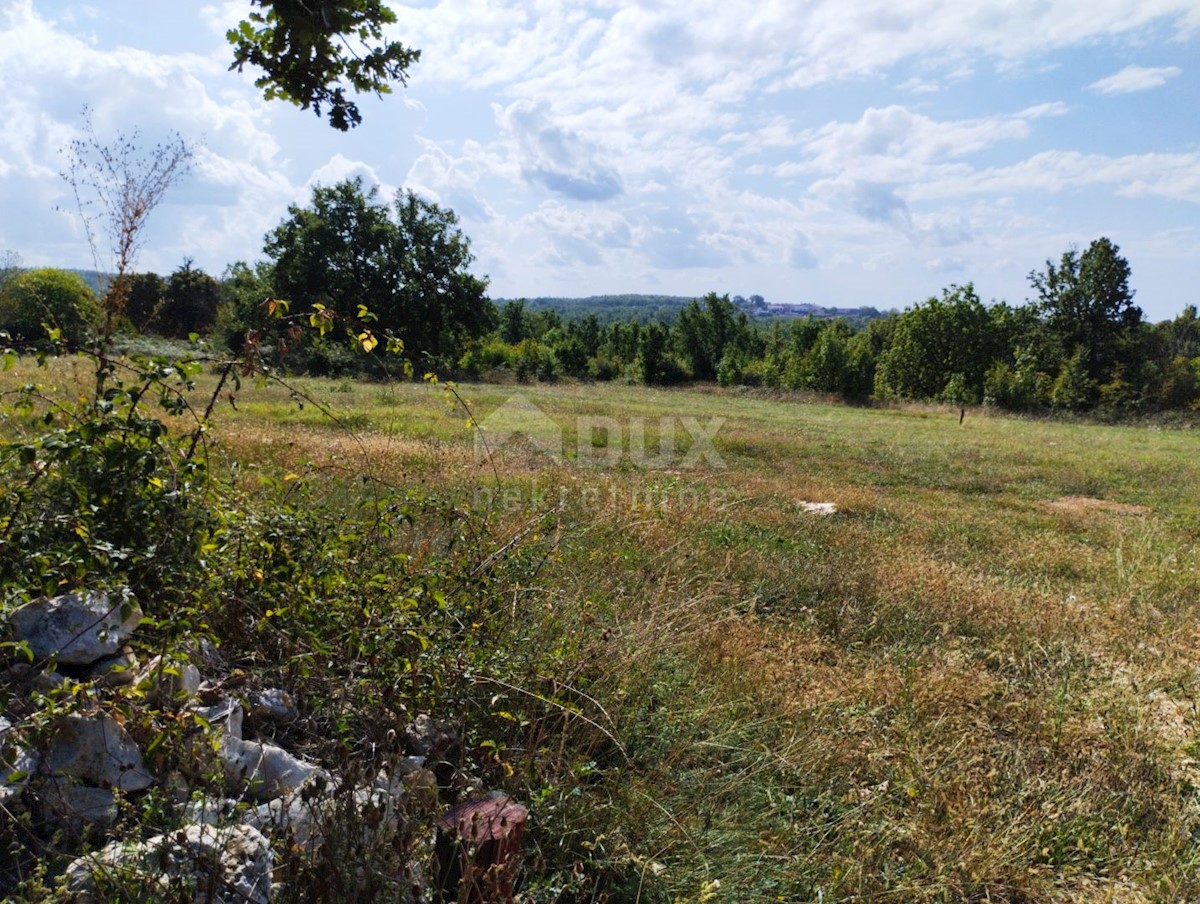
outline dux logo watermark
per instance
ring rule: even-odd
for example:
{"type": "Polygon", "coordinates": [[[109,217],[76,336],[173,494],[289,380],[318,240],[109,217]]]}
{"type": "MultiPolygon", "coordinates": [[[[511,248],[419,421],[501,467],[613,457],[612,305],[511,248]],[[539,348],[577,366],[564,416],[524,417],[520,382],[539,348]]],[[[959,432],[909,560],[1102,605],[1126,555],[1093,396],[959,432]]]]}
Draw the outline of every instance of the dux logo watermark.
{"type": "Polygon", "coordinates": [[[517,394],[479,421],[475,437],[476,461],[484,461],[510,444],[522,443],[554,462],[561,464],[571,462],[581,467],[598,468],[617,468],[625,461],[640,469],[690,469],[704,466],[721,470],[726,466],[712,443],[726,419],[721,416],[705,420],[693,417],[667,416],[656,418],[580,415],[575,420],[573,438],[567,429],[522,395],[517,394]]]}

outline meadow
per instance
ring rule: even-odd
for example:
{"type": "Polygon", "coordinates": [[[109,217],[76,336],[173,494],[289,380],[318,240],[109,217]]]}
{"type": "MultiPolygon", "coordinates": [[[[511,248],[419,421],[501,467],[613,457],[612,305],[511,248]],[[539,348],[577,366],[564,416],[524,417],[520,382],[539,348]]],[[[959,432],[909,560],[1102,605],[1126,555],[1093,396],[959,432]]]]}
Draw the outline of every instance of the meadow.
{"type": "MultiPolygon", "coordinates": [[[[350,505],[355,481],[413,489],[448,519],[460,519],[477,560],[517,563],[484,586],[450,648],[435,642],[425,655],[459,663],[449,674],[472,688],[466,758],[530,807],[525,900],[714,901],[1150,901],[1200,898],[1200,755],[1193,729],[1200,672],[1200,465],[1192,432],[1055,420],[1029,420],[934,406],[853,407],[795,395],[750,391],[579,384],[438,386],[301,379],[286,387],[246,388],[220,402],[208,439],[211,469],[250,492],[301,484],[326,506],[350,505]],[[521,436],[484,448],[476,427],[516,394],[563,428],[563,457],[556,461],[521,436]],[[626,448],[635,423],[653,452],[663,431],[675,434],[675,452],[659,468],[640,467],[626,448]],[[689,462],[689,424],[707,429],[712,453],[689,462]],[[834,502],[835,514],[811,514],[803,502],[834,502]]],[[[57,380],[86,379],[86,365],[58,363],[57,380]]],[[[447,708],[471,694],[446,684],[447,708]]]]}

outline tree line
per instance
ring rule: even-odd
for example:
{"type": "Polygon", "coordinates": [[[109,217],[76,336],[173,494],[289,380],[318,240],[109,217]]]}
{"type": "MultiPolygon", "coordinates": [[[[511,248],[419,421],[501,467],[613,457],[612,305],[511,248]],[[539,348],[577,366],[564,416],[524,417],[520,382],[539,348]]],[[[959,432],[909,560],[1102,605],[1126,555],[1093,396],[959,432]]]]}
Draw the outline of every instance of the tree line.
{"type": "MultiPolygon", "coordinates": [[[[413,368],[466,378],[534,380],[625,380],[655,385],[700,381],[832,394],[850,400],[938,400],[962,406],[984,404],[1015,411],[1102,411],[1123,414],[1200,407],[1200,322],[1194,305],[1170,321],[1150,324],[1134,301],[1129,265],[1112,240],[1100,237],[1081,252],[1071,249],[1028,275],[1033,297],[1021,305],[982,302],[972,284],[954,285],[898,314],[856,323],[841,319],[751,317],[745,304],[713,292],[647,321],[643,315],[616,320],[596,311],[568,316],[552,307],[515,300],[496,305],[486,296],[487,282],[469,272],[474,258],[453,212],[405,191],[386,202],[357,179],[314,189],[309,205],[290,207],[286,217],[264,239],[264,258],[255,264],[236,262],[217,280],[185,260],[171,275],[132,274],[124,296],[123,323],[129,331],[181,338],[203,333],[238,351],[253,340],[259,355],[284,368],[322,376],[361,372],[365,358],[337,340],[398,339],[413,368]],[[332,341],[297,343],[294,316],[314,317],[316,311],[332,341]],[[276,317],[280,300],[293,303],[293,319],[276,317]]],[[[59,342],[82,344],[99,308],[83,280],[59,270],[22,270],[10,260],[0,268],[0,328],[17,341],[33,341],[51,329],[59,342]]]]}
{"type": "Polygon", "coordinates": [[[1200,323],[1193,305],[1172,320],[1150,324],[1133,301],[1129,265],[1111,239],[1099,238],[1081,252],[1071,249],[1028,275],[1035,297],[1021,305],[982,302],[971,283],[953,286],[903,312],[856,325],[842,319],[797,318],[760,325],[726,295],[712,293],[685,306],[672,321],[604,323],[591,314],[565,322],[552,311],[532,311],[519,300],[503,306],[498,329],[459,361],[462,369],[476,377],[508,369],[520,379],[566,377],[603,380],[620,377],[658,385],[694,380],[831,394],[855,401],[900,399],[988,405],[1015,411],[1104,411],[1121,415],[1200,406],[1200,323]]]}

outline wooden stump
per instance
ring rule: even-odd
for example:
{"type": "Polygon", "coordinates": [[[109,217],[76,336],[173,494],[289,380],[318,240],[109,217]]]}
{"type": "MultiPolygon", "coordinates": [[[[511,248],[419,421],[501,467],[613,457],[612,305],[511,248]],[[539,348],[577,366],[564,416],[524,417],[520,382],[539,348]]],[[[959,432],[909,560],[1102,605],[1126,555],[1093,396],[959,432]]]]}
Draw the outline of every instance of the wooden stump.
{"type": "Polygon", "coordinates": [[[502,904],[513,901],[513,885],[520,862],[520,848],[528,813],[527,809],[500,791],[486,797],[465,802],[449,809],[439,821],[435,853],[435,889],[439,901],[463,904],[502,904]]]}

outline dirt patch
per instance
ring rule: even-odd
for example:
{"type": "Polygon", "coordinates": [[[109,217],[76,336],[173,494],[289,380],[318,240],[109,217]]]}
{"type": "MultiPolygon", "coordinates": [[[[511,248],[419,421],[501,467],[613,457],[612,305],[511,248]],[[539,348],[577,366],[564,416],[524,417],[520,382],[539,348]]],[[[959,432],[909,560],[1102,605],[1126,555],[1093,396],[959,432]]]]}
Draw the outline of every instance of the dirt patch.
{"type": "Polygon", "coordinates": [[[1054,511],[1060,511],[1074,514],[1098,512],[1102,511],[1128,515],[1148,515],[1151,510],[1147,506],[1117,502],[1093,497],[1079,496],[1070,496],[1042,503],[1045,508],[1054,511]]]}

